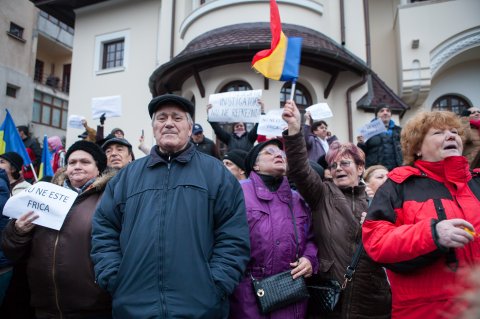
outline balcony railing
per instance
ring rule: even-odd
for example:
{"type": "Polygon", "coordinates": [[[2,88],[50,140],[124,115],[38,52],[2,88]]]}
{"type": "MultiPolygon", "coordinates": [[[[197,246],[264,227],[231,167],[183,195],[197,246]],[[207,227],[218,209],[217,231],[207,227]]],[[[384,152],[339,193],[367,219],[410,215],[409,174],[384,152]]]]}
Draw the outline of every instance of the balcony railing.
{"type": "Polygon", "coordinates": [[[51,74],[43,73],[36,71],[34,77],[34,81],[37,83],[42,84],[51,88],[54,90],[58,90],[64,93],[69,93],[70,79],[70,77],[64,76],[63,80],[56,76],[51,74]]]}

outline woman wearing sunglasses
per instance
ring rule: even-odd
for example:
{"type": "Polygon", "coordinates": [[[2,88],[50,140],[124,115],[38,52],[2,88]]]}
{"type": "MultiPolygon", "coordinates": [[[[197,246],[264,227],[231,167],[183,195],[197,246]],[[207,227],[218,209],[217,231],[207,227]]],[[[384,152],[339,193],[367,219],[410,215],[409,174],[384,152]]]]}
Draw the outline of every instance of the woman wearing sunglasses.
{"type": "MultiPolygon", "coordinates": [[[[266,318],[259,311],[251,278],[260,279],[290,270],[293,279],[311,276],[318,268],[316,256],[317,250],[314,244],[312,226],[309,209],[298,193],[291,190],[285,174],[287,166],[285,154],[282,150],[283,146],[280,140],[274,139],[258,144],[250,151],[245,159],[245,169],[249,179],[240,181],[243,189],[250,233],[251,253],[246,273],[230,299],[230,319],[245,319],[266,318]]],[[[306,299],[267,314],[267,318],[273,319],[303,319],[306,315],[307,301],[306,299]]]]}
{"type": "MultiPolygon", "coordinates": [[[[367,210],[367,199],[364,183],[360,184],[360,178],[363,173],[365,165],[365,155],[358,147],[351,143],[341,144],[337,142],[332,143],[326,159],[333,180],[324,182],[308,165],[308,155],[301,129],[300,112],[293,101],[287,101],[284,108],[283,118],[288,124],[288,131],[283,134],[287,157],[289,164],[288,176],[296,185],[299,192],[305,199],[312,211],[315,239],[318,249],[319,270],[315,280],[319,282],[335,280],[343,284],[346,267],[352,263],[353,257],[361,242],[362,233],[360,220],[363,212],[367,210]]],[[[310,305],[311,312],[309,318],[319,317],[324,318],[390,318],[391,308],[391,294],[385,273],[381,266],[370,259],[366,254],[362,253],[352,280],[347,283],[333,312],[318,314],[314,303],[310,305]]]]}

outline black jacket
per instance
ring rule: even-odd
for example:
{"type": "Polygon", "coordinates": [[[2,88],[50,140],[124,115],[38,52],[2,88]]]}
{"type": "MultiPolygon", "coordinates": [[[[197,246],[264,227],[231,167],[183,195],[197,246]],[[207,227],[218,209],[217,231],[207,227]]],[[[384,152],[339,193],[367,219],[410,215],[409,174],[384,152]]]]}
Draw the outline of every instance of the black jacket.
{"type": "Polygon", "coordinates": [[[252,148],[258,136],[257,133],[258,123],[256,123],[252,130],[248,132],[245,132],[242,136],[238,137],[235,133],[229,133],[223,130],[218,123],[214,122],[209,122],[216,135],[221,141],[227,145],[228,151],[235,149],[241,149],[247,152],[252,148]]]}

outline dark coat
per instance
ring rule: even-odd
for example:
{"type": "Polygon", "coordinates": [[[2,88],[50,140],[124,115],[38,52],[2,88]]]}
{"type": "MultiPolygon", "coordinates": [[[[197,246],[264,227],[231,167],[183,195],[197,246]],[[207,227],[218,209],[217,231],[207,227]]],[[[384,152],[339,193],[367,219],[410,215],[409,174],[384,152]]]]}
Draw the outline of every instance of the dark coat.
{"type": "Polygon", "coordinates": [[[186,150],[169,160],[159,155],[157,147],[152,148],[150,155],[131,163],[120,171],[109,184],[93,218],[92,252],[97,282],[112,294],[114,318],[225,318],[228,314],[228,297],[240,280],[248,262],[250,249],[243,194],[239,183],[220,161],[200,152],[190,143],[186,150]]]}
{"type": "MultiPolygon", "coordinates": [[[[6,203],[10,196],[10,192],[9,181],[5,170],[0,169],[0,239],[4,229],[8,223],[9,217],[5,216],[1,214],[6,203]]],[[[0,269],[11,266],[11,263],[5,256],[2,249],[0,249],[0,269]]]]}
{"type": "Polygon", "coordinates": [[[390,129],[392,130],[391,134],[383,133],[376,135],[367,140],[366,143],[359,143],[356,145],[363,150],[366,156],[366,168],[375,165],[384,165],[389,171],[396,167],[403,165],[403,159],[401,145],[400,143],[401,127],[396,125],[391,120],[390,129]]]}
{"type": "Polygon", "coordinates": [[[258,123],[256,123],[252,130],[248,132],[245,132],[242,136],[238,136],[234,133],[229,133],[223,130],[218,123],[214,122],[209,122],[217,137],[220,140],[227,145],[227,150],[230,151],[234,149],[239,149],[243,150],[247,152],[252,148],[258,136],[257,133],[258,123]]]}
{"type": "MultiPolygon", "coordinates": [[[[318,275],[321,279],[334,279],[343,284],[346,267],[350,264],[357,245],[361,242],[361,227],[360,223],[361,213],[367,210],[367,202],[364,184],[351,188],[339,188],[331,181],[323,182],[319,175],[315,173],[308,163],[307,152],[302,132],[292,136],[284,135],[285,147],[289,164],[288,178],[296,184],[298,190],[312,210],[315,238],[318,249],[319,268],[318,275]]],[[[372,261],[367,255],[363,253],[353,279],[342,293],[340,301],[333,313],[321,317],[324,318],[390,318],[391,304],[391,294],[384,270],[380,265],[372,261]]]]}
{"type": "Polygon", "coordinates": [[[211,140],[204,136],[203,141],[199,143],[195,143],[192,138],[190,143],[193,143],[197,149],[197,150],[206,154],[214,157],[220,160],[220,156],[218,152],[218,149],[215,143],[211,140]]]}
{"type": "MultiPolygon", "coordinates": [[[[7,257],[15,262],[27,257],[27,272],[31,293],[31,304],[35,309],[38,318],[54,318],[62,316],[64,318],[84,318],[97,314],[103,314],[107,315],[111,313],[111,302],[108,293],[95,284],[93,266],[89,256],[91,245],[91,220],[97,204],[111,175],[100,177],[86,190],[78,196],[67,215],[60,231],[58,231],[37,225],[32,231],[24,235],[18,234],[15,230],[15,220],[11,220],[7,226],[1,243],[7,257]]],[[[64,182],[60,179],[59,184],[64,182]]]]}

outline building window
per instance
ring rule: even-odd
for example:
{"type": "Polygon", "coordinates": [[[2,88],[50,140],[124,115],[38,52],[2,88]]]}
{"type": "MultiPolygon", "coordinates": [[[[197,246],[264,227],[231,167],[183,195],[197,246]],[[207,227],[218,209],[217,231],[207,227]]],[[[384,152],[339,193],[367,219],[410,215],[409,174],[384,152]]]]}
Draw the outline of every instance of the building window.
{"type": "MultiPolygon", "coordinates": [[[[304,114],[305,110],[308,106],[312,105],[312,99],[310,94],[306,88],[301,84],[297,82],[296,85],[294,97],[294,101],[301,113],[304,114]]],[[[283,107],[286,101],[290,99],[291,93],[291,82],[289,82],[284,84],[280,92],[280,99],[281,107],[283,107]]]]}
{"type": "Polygon", "coordinates": [[[123,39],[102,44],[103,46],[103,56],[102,69],[114,68],[123,66],[124,41],[123,39]]]}
{"type": "Polygon", "coordinates": [[[129,31],[122,31],[96,37],[95,46],[95,73],[99,74],[122,71],[127,68],[128,60],[129,38],[129,31]]]}
{"type": "Polygon", "coordinates": [[[19,87],[11,84],[7,83],[6,90],[6,95],[13,98],[16,98],[19,87]]]}
{"type": "Polygon", "coordinates": [[[11,21],[9,30],[7,32],[8,35],[14,38],[23,42],[25,42],[25,39],[23,38],[24,28],[12,22],[11,21]]]}
{"type": "Polygon", "coordinates": [[[445,111],[450,111],[455,113],[459,115],[465,110],[471,107],[470,103],[463,98],[457,95],[445,95],[440,97],[434,102],[432,106],[432,110],[445,111]]]}
{"type": "Polygon", "coordinates": [[[64,100],[48,94],[35,90],[34,96],[32,121],[41,124],[49,126],[66,130],[67,122],[68,102],[64,100]]]}
{"type": "Polygon", "coordinates": [[[35,62],[34,81],[41,83],[42,83],[44,71],[44,62],[40,60],[37,59],[35,62]]]}

